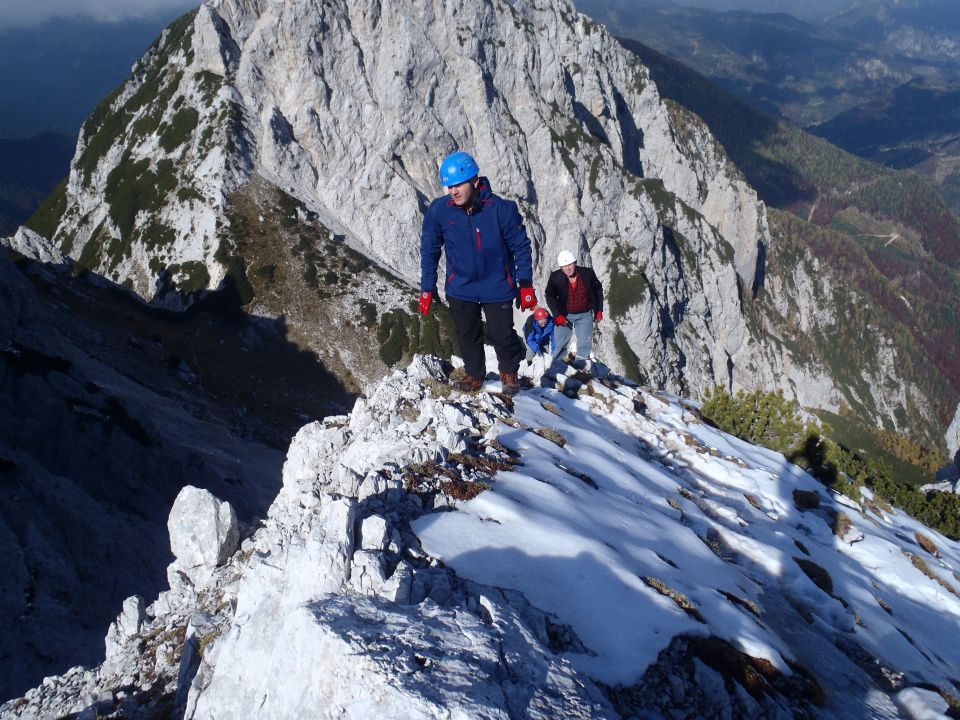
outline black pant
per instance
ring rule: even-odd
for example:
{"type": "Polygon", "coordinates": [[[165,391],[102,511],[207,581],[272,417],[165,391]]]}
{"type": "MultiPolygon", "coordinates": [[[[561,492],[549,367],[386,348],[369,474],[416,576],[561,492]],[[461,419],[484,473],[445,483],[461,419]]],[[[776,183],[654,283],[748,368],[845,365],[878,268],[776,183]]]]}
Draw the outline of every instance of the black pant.
{"type": "Polygon", "coordinates": [[[498,360],[498,368],[500,372],[517,373],[520,363],[524,356],[524,346],[513,327],[513,315],[512,300],[494,303],[480,303],[448,298],[448,302],[456,327],[466,373],[474,377],[483,378],[486,373],[481,308],[486,319],[488,339],[495,349],[498,360]]]}

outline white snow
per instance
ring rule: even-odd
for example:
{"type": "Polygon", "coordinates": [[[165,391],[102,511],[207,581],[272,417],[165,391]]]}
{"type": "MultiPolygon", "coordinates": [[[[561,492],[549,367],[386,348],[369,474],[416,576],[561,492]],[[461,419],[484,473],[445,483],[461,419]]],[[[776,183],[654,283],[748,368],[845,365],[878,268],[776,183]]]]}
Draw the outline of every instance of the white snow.
{"type": "Polygon", "coordinates": [[[759,698],[701,658],[678,656],[698,638],[722,638],[782,677],[811,673],[825,700],[810,711],[818,718],[942,718],[947,704],[935,689],[954,695],[960,636],[960,545],[895,510],[877,511],[867,490],[862,504],[835,495],[776,453],[742,442],[703,423],[689,400],[625,384],[597,363],[597,375],[574,399],[550,387],[554,379],[535,364],[531,377],[539,386],[521,392],[511,405],[491,395],[501,389],[493,380],[478,394],[434,392],[444,373],[437,359],[417,357],[406,373],[394,373],[357,402],[353,413],[304,426],[290,445],[282,489],[262,526],[234,556],[192,586],[171,571],[171,589],[147,609],[131,597],[108,637],[109,660],[94,675],[72,671],[1,707],[0,717],[55,716],[78,711],[124,687],[167,688],[187,718],[263,716],[268,717],[551,718],[614,718],[620,710],[603,687],[629,687],[631,707],[659,716],[790,717],[798,691],[759,698]],[[466,502],[407,485],[415,463],[432,463],[466,482],[481,479],[490,487],[466,502]],[[519,465],[481,477],[450,453],[495,448],[494,440],[517,455],[519,465]],[[820,495],[819,508],[802,511],[793,502],[796,489],[820,495]],[[832,528],[841,512],[853,525],[838,537],[832,528]],[[186,633],[182,661],[168,639],[186,633]]]}
{"type": "Polygon", "coordinates": [[[905,552],[923,556],[927,566],[953,588],[960,584],[952,571],[960,566],[958,545],[899,512],[886,519],[856,511],[779,454],[742,442],[695,420],[675,396],[645,397],[649,417],[634,413],[631,399],[619,393],[612,405],[591,397],[572,400],[553,390],[537,389],[522,393],[516,400],[515,417],[524,427],[556,429],[566,440],[564,448],[525,429],[500,424],[488,432],[522,456],[523,464],[517,471],[498,474],[491,490],[462,505],[457,512],[425,515],[412,524],[426,551],[472,581],[520,591],[535,606],[570,624],[589,652],[567,652],[574,666],[599,680],[613,684],[635,682],[676,634],[719,635],[752,656],[766,658],[786,673],[794,654],[774,625],[727,598],[732,595],[763,607],[765,594],[777,587],[828,633],[844,633],[909,677],[943,684],[956,675],[960,634],[960,598],[917,570],[905,552]],[[863,539],[850,545],[833,534],[828,521],[830,511],[846,513],[863,539]],[[702,617],[703,623],[643,581],[654,577],[690,600],[702,617]],[[833,584],[833,598],[816,586],[793,558],[810,560],[828,572],[833,584]],[[802,512],[793,505],[793,489],[819,492],[821,508],[802,512]],[[943,556],[936,560],[917,545],[917,531],[932,538],[943,556]],[[584,473],[593,483],[579,479],[566,470],[584,473]],[[544,407],[549,402],[560,410],[559,416],[544,407]],[[891,616],[879,602],[893,608],[891,616]]]}

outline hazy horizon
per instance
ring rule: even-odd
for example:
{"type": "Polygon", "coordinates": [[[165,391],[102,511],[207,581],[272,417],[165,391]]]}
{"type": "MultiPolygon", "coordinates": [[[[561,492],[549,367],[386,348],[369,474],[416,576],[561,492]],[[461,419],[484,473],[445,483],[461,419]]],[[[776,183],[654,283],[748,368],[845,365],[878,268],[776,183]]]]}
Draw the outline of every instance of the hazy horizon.
{"type": "Polygon", "coordinates": [[[110,23],[155,16],[188,9],[200,5],[202,0],[36,0],[31,3],[0,3],[0,31],[9,29],[34,27],[54,19],[87,19],[99,22],[110,23]]]}

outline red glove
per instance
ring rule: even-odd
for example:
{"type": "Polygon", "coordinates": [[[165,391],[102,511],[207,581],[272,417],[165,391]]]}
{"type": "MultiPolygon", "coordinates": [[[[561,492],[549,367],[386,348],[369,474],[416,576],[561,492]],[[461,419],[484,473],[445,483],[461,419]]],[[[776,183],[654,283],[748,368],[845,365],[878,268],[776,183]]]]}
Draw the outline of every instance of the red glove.
{"type": "Polygon", "coordinates": [[[518,291],[519,308],[524,311],[533,309],[538,305],[534,289],[531,285],[521,285],[518,291]]]}
{"type": "Polygon", "coordinates": [[[603,313],[602,311],[598,311],[595,316],[595,322],[599,323],[599,322],[603,320],[603,313]]]}
{"type": "Polygon", "coordinates": [[[556,325],[565,326],[567,325],[567,318],[563,315],[557,315],[554,320],[556,325]]]}
{"type": "Polygon", "coordinates": [[[421,291],[419,299],[419,311],[422,316],[427,317],[431,306],[433,294],[431,291],[421,291]]]}

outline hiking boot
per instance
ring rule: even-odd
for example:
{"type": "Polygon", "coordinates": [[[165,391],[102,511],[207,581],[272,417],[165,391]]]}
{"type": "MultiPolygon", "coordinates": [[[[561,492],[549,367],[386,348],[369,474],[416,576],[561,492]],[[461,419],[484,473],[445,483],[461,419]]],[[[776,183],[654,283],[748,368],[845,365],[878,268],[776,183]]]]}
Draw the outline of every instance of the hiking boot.
{"type": "Polygon", "coordinates": [[[484,380],[470,375],[465,375],[464,377],[454,382],[451,387],[461,392],[476,392],[482,388],[484,380]]]}
{"type": "Polygon", "coordinates": [[[502,388],[502,392],[507,395],[515,395],[520,391],[520,387],[517,373],[509,373],[501,372],[500,377],[502,388]]]}

